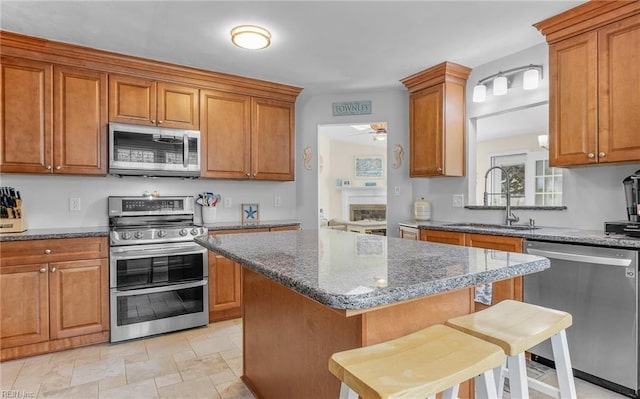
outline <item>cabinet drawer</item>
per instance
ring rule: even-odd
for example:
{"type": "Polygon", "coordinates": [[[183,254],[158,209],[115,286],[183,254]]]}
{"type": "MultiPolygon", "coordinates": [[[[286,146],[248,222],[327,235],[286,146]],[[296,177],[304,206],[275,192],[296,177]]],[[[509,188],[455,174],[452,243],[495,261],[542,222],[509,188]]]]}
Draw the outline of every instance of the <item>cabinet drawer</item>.
{"type": "Polygon", "coordinates": [[[88,237],[84,238],[55,239],[45,240],[36,240],[5,242],[0,242],[0,252],[3,256],[0,260],[0,266],[44,262],[50,262],[74,260],[104,258],[108,257],[108,242],[106,237],[88,237]]]}

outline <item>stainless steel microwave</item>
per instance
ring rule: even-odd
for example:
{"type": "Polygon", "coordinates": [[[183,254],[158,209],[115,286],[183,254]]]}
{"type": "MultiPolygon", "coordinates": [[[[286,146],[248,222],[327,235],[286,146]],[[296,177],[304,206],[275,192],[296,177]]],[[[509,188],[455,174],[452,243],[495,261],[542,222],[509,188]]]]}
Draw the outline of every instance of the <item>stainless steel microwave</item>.
{"type": "Polygon", "coordinates": [[[184,177],[196,177],[200,176],[201,148],[201,139],[199,131],[115,123],[109,123],[109,174],[121,175],[165,176],[184,177]]]}

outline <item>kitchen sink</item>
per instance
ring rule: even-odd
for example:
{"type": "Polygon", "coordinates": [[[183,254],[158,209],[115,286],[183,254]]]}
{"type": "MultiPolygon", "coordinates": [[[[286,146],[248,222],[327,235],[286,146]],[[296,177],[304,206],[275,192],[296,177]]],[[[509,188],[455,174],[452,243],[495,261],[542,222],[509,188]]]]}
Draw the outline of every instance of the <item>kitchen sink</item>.
{"type": "Polygon", "coordinates": [[[466,223],[454,223],[446,224],[443,226],[458,227],[464,227],[486,229],[495,229],[518,230],[528,230],[539,229],[539,227],[532,226],[526,225],[513,225],[509,226],[509,225],[496,224],[476,223],[466,223]]]}

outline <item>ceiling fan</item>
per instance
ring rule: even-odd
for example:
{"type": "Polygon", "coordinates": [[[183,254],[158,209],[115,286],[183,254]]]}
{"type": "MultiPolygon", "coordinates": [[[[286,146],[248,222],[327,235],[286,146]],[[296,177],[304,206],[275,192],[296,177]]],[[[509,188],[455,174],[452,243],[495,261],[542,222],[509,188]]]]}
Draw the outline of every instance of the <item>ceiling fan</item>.
{"type": "Polygon", "coordinates": [[[354,128],[358,130],[372,129],[369,131],[365,131],[353,134],[354,135],[371,134],[374,141],[382,141],[386,140],[387,136],[387,123],[373,123],[369,125],[352,125],[353,129],[354,128]]]}

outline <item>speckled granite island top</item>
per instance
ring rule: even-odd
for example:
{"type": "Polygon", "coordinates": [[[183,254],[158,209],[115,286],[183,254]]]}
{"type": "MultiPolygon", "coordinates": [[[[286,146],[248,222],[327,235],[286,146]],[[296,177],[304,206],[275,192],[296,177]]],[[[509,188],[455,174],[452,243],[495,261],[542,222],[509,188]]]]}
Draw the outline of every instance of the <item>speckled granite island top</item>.
{"type": "Polygon", "coordinates": [[[365,309],[392,304],[412,299],[541,271],[549,267],[548,259],[530,255],[432,243],[326,229],[263,233],[201,236],[194,240],[211,250],[231,259],[260,274],[316,301],[331,308],[354,310],[365,309]]]}

